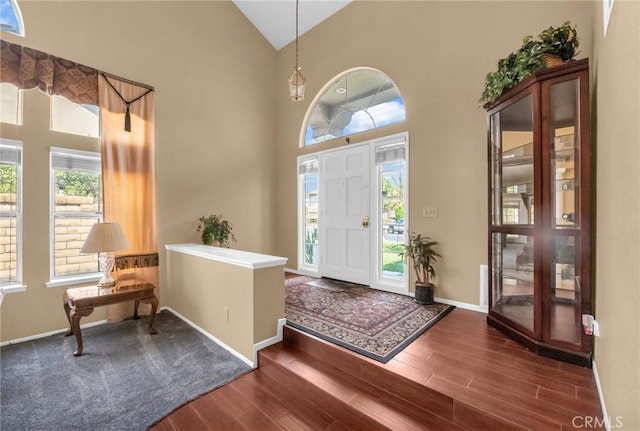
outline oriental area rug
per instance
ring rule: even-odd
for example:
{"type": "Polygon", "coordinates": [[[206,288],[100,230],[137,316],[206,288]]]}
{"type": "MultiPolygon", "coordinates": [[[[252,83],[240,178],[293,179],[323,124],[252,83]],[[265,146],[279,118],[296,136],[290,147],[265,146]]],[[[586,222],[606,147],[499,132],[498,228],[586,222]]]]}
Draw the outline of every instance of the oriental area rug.
{"type": "Polygon", "coordinates": [[[285,313],[288,325],[326,340],[386,364],[394,356],[455,307],[437,302],[431,305],[419,305],[411,297],[377,290],[361,285],[323,278],[319,279],[310,277],[294,277],[286,280],[285,313]]]}

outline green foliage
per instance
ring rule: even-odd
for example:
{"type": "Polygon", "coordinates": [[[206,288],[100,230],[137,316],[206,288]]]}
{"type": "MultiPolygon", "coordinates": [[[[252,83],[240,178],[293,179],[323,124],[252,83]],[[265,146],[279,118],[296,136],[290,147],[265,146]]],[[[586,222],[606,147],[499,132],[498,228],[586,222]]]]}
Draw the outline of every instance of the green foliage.
{"type": "Polygon", "coordinates": [[[12,165],[0,165],[0,193],[16,193],[17,183],[17,173],[16,166],[12,165]]]}
{"type": "Polygon", "coordinates": [[[392,242],[385,241],[383,244],[384,251],[392,253],[383,253],[383,270],[400,274],[404,273],[404,266],[402,257],[399,257],[399,252],[403,251],[403,245],[392,242]]]}
{"type": "Polygon", "coordinates": [[[416,273],[417,284],[429,285],[430,278],[436,275],[433,263],[437,262],[436,258],[443,257],[434,250],[434,246],[439,244],[428,237],[424,237],[420,234],[416,234],[415,232],[411,232],[408,238],[408,242],[403,246],[405,250],[398,255],[407,260],[411,259],[416,273]]]}
{"type": "Polygon", "coordinates": [[[317,242],[318,234],[318,230],[315,226],[311,231],[307,231],[305,237],[305,263],[313,264],[313,249],[317,242]]]}
{"type": "Polygon", "coordinates": [[[571,27],[569,21],[566,21],[562,26],[557,28],[551,27],[541,32],[538,37],[542,44],[546,53],[558,55],[566,62],[574,58],[577,54],[576,50],[579,45],[579,41],[575,27],[571,27]]]}
{"type": "Polygon", "coordinates": [[[202,231],[202,240],[205,245],[215,245],[221,247],[229,247],[231,241],[237,241],[233,232],[233,226],[228,220],[223,220],[222,215],[215,214],[207,217],[202,217],[199,219],[200,223],[197,229],[198,232],[202,231]]]}
{"type": "Polygon", "coordinates": [[[558,28],[550,27],[540,33],[536,39],[525,35],[521,48],[498,61],[498,70],[486,74],[485,87],[479,102],[492,103],[505,91],[511,88],[545,66],[543,54],[552,54],[559,55],[565,63],[577,55],[576,49],[579,45],[576,29],[568,21],[558,28]]]}
{"type": "Polygon", "coordinates": [[[384,197],[383,202],[383,211],[386,212],[390,210],[394,211],[395,217],[396,220],[404,218],[404,212],[402,196],[403,196],[403,184],[395,184],[387,177],[383,178],[382,193],[384,197]]]}
{"type": "Polygon", "coordinates": [[[404,210],[403,206],[398,206],[394,208],[395,218],[395,220],[399,220],[404,218],[404,210]]]}
{"type": "Polygon", "coordinates": [[[65,170],[56,170],[55,178],[59,193],[67,196],[92,197],[99,197],[101,193],[100,175],[88,172],[65,170]]]}

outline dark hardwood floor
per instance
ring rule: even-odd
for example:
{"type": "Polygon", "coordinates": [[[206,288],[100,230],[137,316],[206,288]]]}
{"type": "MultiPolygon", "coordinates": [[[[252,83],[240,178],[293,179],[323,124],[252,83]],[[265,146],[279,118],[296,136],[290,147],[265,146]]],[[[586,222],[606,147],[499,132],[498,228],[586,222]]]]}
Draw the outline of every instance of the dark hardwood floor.
{"type": "Polygon", "coordinates": [[[220,430],[315,430],[384,429],[407,430],[419,429],[440,430],[584,430],[582,417],[602,417],[592,370],[535,355],[487,325],[483,314],[457,308],[385,365],[286,327],[284,341],[261,351],[257,370],[178,409],[153,427],[153,431],[220,430]]]}

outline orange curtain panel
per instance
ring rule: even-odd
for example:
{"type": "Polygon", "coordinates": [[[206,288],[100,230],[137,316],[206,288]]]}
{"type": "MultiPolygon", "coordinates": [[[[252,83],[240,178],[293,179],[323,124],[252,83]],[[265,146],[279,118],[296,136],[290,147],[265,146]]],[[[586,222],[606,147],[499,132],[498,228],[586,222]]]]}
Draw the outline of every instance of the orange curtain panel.
{"type": "MultiPolygon", "coordinates": [[[[154,92],[150,88],[101,73],[98,77],[98,86],[101,126],[101,133],[104,216],[105,222],[116,222],[120,224],[132,248],[118,252],[115,257],[157,254],[156,207],[154,149],[154,92]]],[[[116,270],[114,277],[119,283],[131,278],[138,282],[155,284],[158,296],[158,266],[135,267],[116,270]]],[[[118,304],[107,308],[107,317],[109,321],[116,321],[133,315],[133,307],[128,304],[118,304]]],[[[141,309],[148,306],[141,304],[140,314],[150,313],[150,309],[141,309]]]]}

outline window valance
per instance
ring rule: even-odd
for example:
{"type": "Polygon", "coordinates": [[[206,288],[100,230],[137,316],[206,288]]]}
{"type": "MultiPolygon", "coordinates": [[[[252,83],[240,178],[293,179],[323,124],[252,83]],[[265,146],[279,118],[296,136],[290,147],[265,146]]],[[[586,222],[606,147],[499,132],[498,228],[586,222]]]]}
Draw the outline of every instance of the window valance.
{"type": "Polygon", "coordinates": [[[98,75],[103,74],[121,81],[133,84],[143,88],[146,92],[153,91],[153,87],[138,83],[103,72],[89,66],[84,65],[31,48],[5,41],[0,39],[0,82],[8,82],[21,89],[30,89],[37,88],[50,95],[60,95],[76,103],[83,104],[99,105],[98,75]]]}
{"type": "Polygon", "coordinates": [[[37,88],[50,95],[60,95],[76,103],[98,105],[98,70],[91,67],[80,64],[37,50],[1,40],[0,45],[0,81],[10,83],[21,89],[30,89],[37,88]]]}

